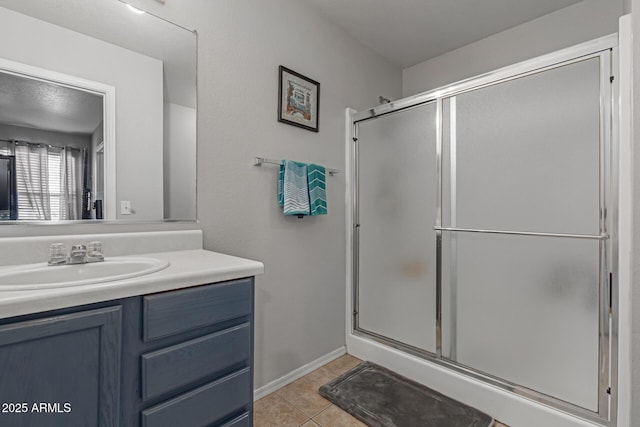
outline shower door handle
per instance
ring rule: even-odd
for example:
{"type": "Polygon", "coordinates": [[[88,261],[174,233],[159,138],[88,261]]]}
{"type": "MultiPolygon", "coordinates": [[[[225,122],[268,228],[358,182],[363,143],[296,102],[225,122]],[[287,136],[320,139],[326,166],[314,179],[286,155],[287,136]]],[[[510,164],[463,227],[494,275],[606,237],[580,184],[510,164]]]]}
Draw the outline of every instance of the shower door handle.
{"type": "Polygon", "coordinates": [[[581,239],[604,240],[610,239],[607,233],[600,235],[573,234],[557,233],[533,232],[502,230],[478,229],[433,226],[433,230],[438,231],[463,232],[476,233],[498,234],[509,235],[538,236],[549,237],[581,239]]]}

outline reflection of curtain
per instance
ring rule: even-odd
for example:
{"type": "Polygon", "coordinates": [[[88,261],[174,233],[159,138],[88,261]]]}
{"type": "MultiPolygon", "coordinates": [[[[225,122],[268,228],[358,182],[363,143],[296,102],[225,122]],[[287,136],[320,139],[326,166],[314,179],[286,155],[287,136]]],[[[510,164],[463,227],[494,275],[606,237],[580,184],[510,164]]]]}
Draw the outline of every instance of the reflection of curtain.
{"type": "Polygon", "coordinates": [[[59,204],[60,213],[59,218],[62,220],[73,220],[82,219],[82,201],[84,182],[84,154],[85,150],[80,150],[67,148],[62,151],[60,173],[60,180],[61,184],[60,193],[60,206],[59,204]]]}
{"type": "Polygon", "coordinates": [[[18,188],[18,219],[40,219],[47,220],[52,219],[51,212],[49,181],[48,154],[48,147],[40,145],[25,144],[15,145],[16,169],[18,188]]]}
{"type": "Polygon", "coordinates": [[[15,155],[14,149],[14,145],[11,141],[0,140],[0,154],[3,155],[15,155]]]}
{"type": "Polygon", "coordinates": [[[18,195],[18,219],[25,220],[75,220],[82,219],[82,200],[87,154],[86,150],[55,147],[44,144],[32,144],[0,141],[0,154],[15,155],[16,161],[16,176],[18,195]]]}

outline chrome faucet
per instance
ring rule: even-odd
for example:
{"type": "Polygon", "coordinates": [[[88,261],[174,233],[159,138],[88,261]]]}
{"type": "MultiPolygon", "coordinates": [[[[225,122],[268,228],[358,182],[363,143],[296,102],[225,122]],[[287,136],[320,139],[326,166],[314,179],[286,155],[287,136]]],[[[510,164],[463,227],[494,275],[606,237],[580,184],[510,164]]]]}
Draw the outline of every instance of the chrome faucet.
{"type": "Polygon", "coordinates": [[[90,242],[88,250],[86,245],[80,244],[72,245],[69,256],[66,255],[65,245],[62,243],[54,243],[50,245],[50,258],[48,262],[49,265],[67,265],[80,264],[104,261],[104,257],[102,249],[102,242],[90,242]]]}
{"type": "Polygon", "coordinates": [[[77,244],[72,246],[68,260],[66,264],[81,264],[86,263],[87,247],[81,244],[77,244]]]}

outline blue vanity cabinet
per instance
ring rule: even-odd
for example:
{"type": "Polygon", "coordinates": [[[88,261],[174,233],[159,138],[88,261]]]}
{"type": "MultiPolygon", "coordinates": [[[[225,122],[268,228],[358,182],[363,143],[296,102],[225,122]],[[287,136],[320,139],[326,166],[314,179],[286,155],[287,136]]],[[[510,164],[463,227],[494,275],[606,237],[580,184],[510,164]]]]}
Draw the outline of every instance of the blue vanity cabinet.
{"type": "Polygon", "coordinates": [[[0,325],[0,425],[17,427],[26,426],[49,426],[53,427],[82,426],[117,426],[120,406],[120,367],[122,306],[116,305],[70,313],[23,319],[0,325]]]}
{"type": "Polygon", "coordinates": [[[223,282],[9,318],[0,320],[0,426],[23,427],[67,427],[71,426],[126,427],[252,427],[253,389],[253,329],[254,285],[253,277],[223,282]]]}
{"type": "Polygon", "coordinates": [[[131,315],[125,320],[123,362],[123,414],[122,425],[150,427],[252,426],[253,382],[253,329],[254,285],[253,277],[170,291],[143,296],[131,309],[131,315]]]}

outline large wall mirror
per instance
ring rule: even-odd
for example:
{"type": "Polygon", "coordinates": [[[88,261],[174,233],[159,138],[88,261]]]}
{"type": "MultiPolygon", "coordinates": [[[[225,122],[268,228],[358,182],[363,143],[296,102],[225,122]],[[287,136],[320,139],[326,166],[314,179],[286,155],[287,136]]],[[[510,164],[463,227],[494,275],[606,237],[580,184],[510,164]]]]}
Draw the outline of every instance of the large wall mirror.
{"type": "Polygon", "coordinates": [[[133,221],[196,220],[196,90],[197,38],[194,32],[134,8],[119,0],[0,0],[0,35],[5,42],[0,43],[0,224],[22,223],[26,221],[127,220],[133,221]]]}

